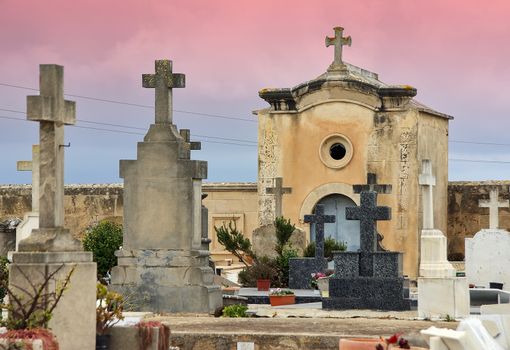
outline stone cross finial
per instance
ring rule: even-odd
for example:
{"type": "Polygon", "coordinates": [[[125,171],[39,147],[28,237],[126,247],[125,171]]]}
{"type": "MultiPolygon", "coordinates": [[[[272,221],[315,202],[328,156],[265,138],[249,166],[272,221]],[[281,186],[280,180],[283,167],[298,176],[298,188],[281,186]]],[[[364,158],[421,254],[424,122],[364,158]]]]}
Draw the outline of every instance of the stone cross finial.
{"type": "Polygon", "coordinates": [[[327,47],[334,44],[334,62],[330,65],[329,69],[342,68],[345,66],[342,60],[342,49],[344,45],[351,46],[352,40],[350,36],[346,37],[343,37],[344,28],[340,27],[336,27],[332,29],[334,29],[335,35],[333,38],[326,36],[325,41],[327,47]]]}
{"type": "Polygon", "coordinates": [[[499,201],[499,190],[496,188],[490,190],[490,200],[479,200],[479,206],[483,208],[489,208],[489,229],[499,229],[499,208],[504,208],[509,207],[509,200],[499,201]]]}
{"type": "Polygon", "coordinates": [[[275,218],[277,217],[281,217],[282,215],[282,204],[283,196],[284,194],[288,194],[292,192],[292,189],[289,187],[283,187],[283,179],[280,177],[274,179],[275,181],[275,187],[266,188],[266,193],[269,194],[274,194],[275,198],[275,218]]]}
{"type": "Polygon", "coordinates": [[[362,252],[373,252],[377,251],[377,221],[382,220],[391,220],[391,208],[384,206],[377,206],[377,192],[373,191],[363,191],[361,194],[361,202],[359,207],[346,207],[346,220],[360,220],[360,248],[362,252]]]}
{"type": "Polygon", "coordinates": [[[39,203],[40,207],[39,228],[50,228],[63,227],[64,219],[64,124],[70,125],[75,124],[75,102],[64,100],[63,77],[63,67],[58,65],[40,65],[40,96],[27,96],[27,120],[40,122],[40,174],[40,187],[39,203]]]}
{"type": "Polygon", "coordinates": [[[423,229],[427,230],[434,229],[433,196],[433,188],[436,184],[436,179],[432,172],[432,165],[430,160],[426,159],[422,161],[422,172],[419,176],[419,184],[422,185],[423,224],[423,229]]]}
{"type": "Polygon", "coordinates": [[[336,221],[336,217],[333,215],[324,215],[324,205],[317,204],[315,210],[315,214],[311,215],[304,215],[304,223],[315,223],[315,238],[316,248],[315,255],[316,259],[324,259],[324,223],[333,223],[336,221]]]}
{"type": "Polygon", "coordinates": [[[142,86],[145,88],[155,88],[155,123],[158,124],[172,123],[172,88],[185,88],[185,75],[178,73],[172,73],[172,61],[168,60],[155,60],[155,74],[142,74],[142,86]]]}
{"type": "Polygon", "coordinates": [[[201,150],[201,142],[192,141],[190,140],[191,138],[190,129],[180,129],[179,132],[181,136],[184,140],[186,142],[190,145],[190,150],[201,150]]]}
{"type": "Polygon", "coordinates": [[[17,171],[32,171],[32,205],[31,212],[39,212],[39,168],[40,164],[39,157],[39,145],[32,145],[32,161],[17,161],[17,171]]]}
{"type": "Polygon", "coordinates": [[[374,191],[381,194],[390,194],[392,190],[392,185],[388,184],[378,184],[377,181],[377,175],[374,173],[367,173],[367,184],[363,184],[353,185],[353,192],[357,194],[358,194],[364,191],[374,191]]]}

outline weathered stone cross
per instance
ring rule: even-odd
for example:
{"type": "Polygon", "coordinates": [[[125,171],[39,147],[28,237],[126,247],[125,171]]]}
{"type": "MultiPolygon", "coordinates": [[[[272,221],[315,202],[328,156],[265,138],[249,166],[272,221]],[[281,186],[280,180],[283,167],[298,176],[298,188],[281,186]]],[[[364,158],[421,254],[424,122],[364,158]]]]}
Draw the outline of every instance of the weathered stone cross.
{"type": "Polygon", "coordinates": [[[155,88],[155,124],[163,124],[172,123],[172,110],[173,106],[172,99],[172,88],[185,88],[185,75],[178,73],[172,74],[172,61],[168,60],[155,60],[155,74],[142,74],[142,86],[145,88],[155,88]]]}
{"type": "Polygon", "coordinates": [[[190,150],[200,150],[201,148],[201,142],[193,141],[191,141],[191,138],[190,129],[180,129],[179,132],[184,141],[188,143],[190,147],[190,150]]]}
{"type": "Polygon", "coordinates": [[[40,122],[40,165],[39,228],[54,228],[63,227],[64,221],[64,125],[75,125],[75,102],[64,100],[63,75],[63,66],[52,65],[40,65],[40,96],[27,96],[27,120],[40,122]]]}
{"type": "Polygon", "coordinates": [[[316,246],[315,255],[316,259],[324,259],[324,223],[333,223],[336,221],[336,217],[333,215],[324,215],[324,205],[317,204],[315,208],[315,214],[311,215],[304,215],[304,223],[315,223],[315,240],[316,246]]]}
{"type": "Polygon", "coordinates": [[[344,66],[342,59],[342,49],[344,45],[351,46],[352,40],[350,36],[346,37],[343,37],[344,28],[340,27],[333,28],[335,32],[335,36],[333,38],[326,36],[325,41],[327,48],[331,45],[335,45],[334,52],[334,60],[329,69],[340,68],[344,66]]]}
{"type": "Polygon", "coordinates": [[[277,217],[281,217],[282,215],[282,207],[283,195],[285,194],[289,194],[292,192],[292,188],[288,187],[283,187],[283,179],[280,177],[274,179],[275,181],[275,187],[272,187],[266,188],[266,193],[269,194],[274,194],[275,198],[275,218],[277,217]]]}
{"type": "Polygon", "coordinates": [[[39,157],[39,145],[32,145],[32,161],[17,161],[17,171],[32,171],[32,205],[31,212],[39,212],[39,183],[40,179],[39,174],[39,168],[40,164],[39,157]]]}
{"type": "Polygon", "coordinates": [[[391,208],[384,206],[377,206],[377,192],[373,191],[363,191],[361,194],[361,202],[359,207],[346,207],[346,220],[360,220],[360,248],[362,252],[373,252],[377,251],[377,220],[391,220],[391,208]]]}
{"type": "Polygon", "coordinates": [[[433,200],[433,188],[436,184],[436,179],[432,172],[432,165],[430,160],[426,159],[427,160],[422,160],[422,172],[419,176],[419,184],[422,185],[423,224],[423,229],[428,230],[434,229],[434,223],[433,200]]]}
{"type": "Polygon", "coordinates": [[[499,201],[499,190],[496,188],[490,190],[490,200],[479,200],[479,206],[483,208],[489,208],[489,229],[499,229],[499,208],[509,207],[509,200],[499,201]]]}
{"type": "Polygon", "coordinates": [[[368,173],[367,176],[367,184],[363,184],[353,185],[353,192],[357,194],[358,194],[364,191],[374,191],[381,194],[391,194],[392,189],[392,185],[388,184],[378,184],[377,181],[377,175],[374,173],[368,173]]]}

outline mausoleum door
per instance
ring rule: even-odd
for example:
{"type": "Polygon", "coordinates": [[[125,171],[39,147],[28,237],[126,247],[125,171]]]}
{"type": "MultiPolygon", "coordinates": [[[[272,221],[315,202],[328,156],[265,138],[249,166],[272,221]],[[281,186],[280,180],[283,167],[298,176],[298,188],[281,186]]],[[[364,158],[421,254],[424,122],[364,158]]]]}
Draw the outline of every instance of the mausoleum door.
{"type": "MultiPolygon", "coordinates": [[[[324,214],[329,215],[336,215],[336,223],[326,223],[324,226],[324,234],[325,238],[331,237],[338,241],[346,242],[348,251],[357,251],[360,247],[360,225],[358,220],[346,220],[345,209],[347,207],[355,207],[356,205],[354,201],[345,195],[337,194],[331,194],[321,199],[317,204],[321,204],[324,205],[324,214]]],[[[315,224],[311,224],[310,236],[311,241],[315,241],[315,224]]]]}

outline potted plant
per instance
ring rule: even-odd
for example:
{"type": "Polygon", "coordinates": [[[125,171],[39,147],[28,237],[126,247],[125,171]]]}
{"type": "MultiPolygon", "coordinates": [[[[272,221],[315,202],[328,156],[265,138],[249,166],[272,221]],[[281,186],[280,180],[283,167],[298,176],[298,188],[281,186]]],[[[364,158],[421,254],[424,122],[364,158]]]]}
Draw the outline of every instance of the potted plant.
{"type": "Polygon", "coordinates": [[[271,291],[269,295],[270,301],[271,306],[275,306],[286,305],[295,304],[295,296],[294,292],[288,289],[282,289],[278,288],[276,289],[271,291]]]}
{"type": "Polygon", "coordinates": [[[34,345],[46,350],[58,350],[59,346],[55,336],[48,327],[54,311],[68,286],[75,267],[71,267],[63,279],[56,278],[66,265],[62,264],[54,270],[43,275],[41,279],[35,281],[16,265],[18,271],[25,281],[20,285],[12,283],[9,285],[7,269],[0,269],[0,287],[8,294],[9,304],[0,306],[8,310],[8,318],[1,320],[1,325],[7,328],[7,332],[0,334],[0,348],[13,349],[32,349],[34,345]],[[58,286],[57,288],[51,286],[58,286]]]}
{"type": "Polygon", "coordinates": [[[115,292],[108,290],[106,286],[98,282],[96,292],[96,350],[105,350],[109,349],[110,339],[110,335],[106,332],[117,323],[124,319],[123,313],[124,304],[124,300],[123,296],[115,292]]]}

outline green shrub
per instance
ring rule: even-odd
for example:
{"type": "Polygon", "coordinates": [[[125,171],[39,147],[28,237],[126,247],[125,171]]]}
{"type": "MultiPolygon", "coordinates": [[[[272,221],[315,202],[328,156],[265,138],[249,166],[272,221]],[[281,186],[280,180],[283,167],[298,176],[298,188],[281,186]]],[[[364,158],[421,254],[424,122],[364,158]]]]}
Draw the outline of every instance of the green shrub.
{"type": "Polygon", "coordinates": [[[295,229],[295,225],[291,224],[289,219],[286,220],[284,217],[277,217],[274,222],[276,232],[276,236],[277,242],[275,246],[275,250],[279,256],[281,256],[284,248],[287,244],[291,236],[295,229]]]}
{"type": "Polygon", "coordinates": [[[227,226],[225,223],[219,227],[214,226],[214,231],[215,229],[217,235],[218,241],[226,250],[238,258],[240,262],[244,263],[247,267],[249,265],[245,258],[247,257],[251,259],[256,260],[255,256],[251,249],[251,243],[249,239],[243,236],[242,232],[237,230],[236,226],[235,221],[230,221],[227,226]]]}
{"type": "Polygon", "coordinates": [[[222,317],[240,318],[244,317],[248,317],[247,313],[245,312],[249,309],[246,305],[240,304],[233,304],[235,305],[230,305],[223,308],[222,317]]]}
{"type": "Polygon", "coordinates": [[[294,249],[290,246],[284,246],[282,251],[280,255],[275,258],[275,263],[277,267],[279,274],[279,280],[278,287],[288,287],[289,277],[289,259],[298,257],[298,253],[296,249],[294,249]]]}
{"type": "Polygon", "coordinates": [[[252,266],[249,266],[239,273],[238,278],[239,282],[245,287],[255,287],[257,279],[267,279],[271,280],[271,285],[275,286],[279,284],[279,275],[278,270],[275,264],[275,260],[267,257],[263,256],[256,261],[252,266]]]}
{"type": "MultiPolygon", "coordinates": [[[[348,248],[345,242],[339,242],[332,238],[329,237],[325,239],[324,246],[324,255],[329,261],[333,260],[333,251],[344,251],[348,248]]],[[[315,242],[311,242],[305,249],[303,253],[304,257],[315,257],[315,242]]]]}
{"type": "Polygon", "coordinates": [[[98,278],[105,277],[110,269],[116,265],[117,261],[114,252],[119,249],[122,244],[123,235],[122,234],[122,226],[113,222],[104,220],[88,230],[83,240],[83,244],[84,250],[93,252],[93,259],[97,264],[98,278]]]}

